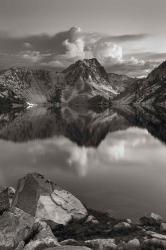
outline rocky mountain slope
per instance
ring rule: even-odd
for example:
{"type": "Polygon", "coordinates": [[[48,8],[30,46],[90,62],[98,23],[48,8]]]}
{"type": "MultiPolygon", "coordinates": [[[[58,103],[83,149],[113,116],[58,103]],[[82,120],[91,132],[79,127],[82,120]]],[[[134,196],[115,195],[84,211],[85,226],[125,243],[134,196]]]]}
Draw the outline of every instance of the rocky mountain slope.
{"type": "Polygon", "coordinates": [[[120,75],[113,73],[108,73],[109,81],[110,83],[117,92],[118,94],[124,91],[128,88],[132,86],[137,79],[135,78],[131,78],[125,75],[120,75]]]}
{"type": "Polygon", "coordinates": [[[11,69],[4,71],[0,76],[0,104],[17,105],[22,105],[28,103],[33,103],[38,104],[45,103],[51,101],[51,98],[53,98],[55,94],[55,88],[56,86],[55,81],[57,77],[56,74],[50,73],[49,71],[36,69],[22,68],[11,68],[11,69]]]}
{"type": "Polygon", "coordinates": [[[123,92],[115,98],[115,103],[118,104],[130,104],[148,106],[161,106],[165,107],[166,105],[166,61],[165,61],[156,68],[144,79],[139,79],[137,80],[123,92]]]}
{"type": "Polygon", "coordinates": [[[92,59],[88,59],[80,60],[73,64],[63,71],[58,73],[52,70],[23,68],[12,68],[0,73],[0,105],[14,106],[32,104],[55,104],[59,103],[63,105],[93,107],[91,108],[98,106],[106,108],[115,103],[115,105],[127,104],[142,105],[146,106],[151,105],[166,106],[166,62],[164,62],[150,73],[146,79],[133,79],[123,75],[119,75],[111,73],[108,74],[105,70],[95,58],[92,59]]]}

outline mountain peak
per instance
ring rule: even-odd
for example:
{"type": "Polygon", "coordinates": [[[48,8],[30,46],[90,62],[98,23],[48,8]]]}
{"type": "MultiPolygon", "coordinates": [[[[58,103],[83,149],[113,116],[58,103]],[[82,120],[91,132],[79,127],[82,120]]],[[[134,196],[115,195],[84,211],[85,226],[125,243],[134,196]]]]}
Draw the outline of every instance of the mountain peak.
{"type": "Polygon", "coordinates": [[[88,59],[78,60],[75,64],[76,67],[81,67],[79,66],[83,67],[96,68],[103,68],[104,69],[97,59],[95,58],[90,58],[92,59],[88,59]]]}
{"type": "Polygon", "coordinates": [[[84,81],[91,80],[100,83],[100,82],[104,82],[107,86],[109,83],[109,79],[108,75],[105,70],[103,66],[100,64],[96,58],[91,58],[93,59],[89,59],[79,60],[73,64],[63,71],[68,79],[72,81],[74,76],[74,80],[82,78],[84,81]]]}

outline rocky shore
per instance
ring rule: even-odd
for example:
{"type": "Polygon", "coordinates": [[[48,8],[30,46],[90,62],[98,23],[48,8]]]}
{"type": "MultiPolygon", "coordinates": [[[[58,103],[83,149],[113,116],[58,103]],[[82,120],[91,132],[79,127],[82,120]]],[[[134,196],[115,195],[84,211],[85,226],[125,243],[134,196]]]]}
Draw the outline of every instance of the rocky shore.
{"type": "Polygon", "coordinates": [[[148,250],[155,250],[166,249],[166,221],[159,215],[152,213],[149,216],[140,218],[139,223],[135,223],[128,219],[118,219],[110,217],[109,215],[86,208],[77,198],[40,174],[35,173],[27,175],[18,182],[17,189],[10,187],[0,188],[0,250],[41,250],[45,249],[60,250],[86,250],[90,249],[99,250],[110,250],[114,249],[119,250],[134,250],[139,249],[148,250]]]}

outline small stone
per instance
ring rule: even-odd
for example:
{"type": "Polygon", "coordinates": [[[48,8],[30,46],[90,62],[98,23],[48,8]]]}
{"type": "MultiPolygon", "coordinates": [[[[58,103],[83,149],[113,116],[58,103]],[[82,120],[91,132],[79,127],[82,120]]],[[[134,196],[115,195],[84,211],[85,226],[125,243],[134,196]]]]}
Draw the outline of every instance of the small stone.
{"type": "Polygon", "coordinates": [[[164,223],[161,223],[160,227],[160,231],[164,233],[166,233],[166,223],[162,222],[164,223]]]}
{"type": "Polygon", "coordinates": [[[132,223],[132,220],[130,219],[126,219],[126,222],[130,224],[132,223]]]}
{"type": "Polygon", "coordinates": [[[86,223],[99,224],[99,222],[93,215],[89,215],[85,222],[86,223]]]}
{"type": "Polygon", "coordinates": [[[60,245],[64,246],[67,245],[79,246],[80,245],[79,242],[74,239],[68,239],[66,240],[62,241],[61,240],[60,245]]]}
{"type": "Polygon", "coordinates": [[[101,250],[101,249],[105,250],[110,249],[108,250],[113,250],[117,248],[117,244],[116,246],[115,241],[114,239],[96,239],[92,240],[89,240],[85,241],[86,246],[87,246],[93,249],[97,250],[101,250]]]}

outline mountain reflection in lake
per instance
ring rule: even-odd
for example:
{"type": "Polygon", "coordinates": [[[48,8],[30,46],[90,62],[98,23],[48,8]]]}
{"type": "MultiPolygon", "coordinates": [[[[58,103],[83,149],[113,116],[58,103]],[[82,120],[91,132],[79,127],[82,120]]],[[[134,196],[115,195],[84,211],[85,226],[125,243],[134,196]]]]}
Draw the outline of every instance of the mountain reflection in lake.
{"type": "Polygon", "coordinates": [[[152,211],[160,214],[166,217],[166,212],[164,208],[166,204],[165,192],[166,188],[165,175],[166,177],[166,148],[165,144],[166,140],[166,115],[163,110],[154,110],[127,108],[120,110],[115,109],[107,110],[102,113],[98,113],[90,110],[73,110],[67,107],[60,110],[48,110],[43,107],[23,111],[21,110],[0,111],[0,177],[1,185],[16,185],[17,180],[28,172],[39,172],[52,179],[58,184],[62,186],[78,196],[88,207],[104,211],[108,211],[115,216],[137,218],[147,213],[152,211]]]}

